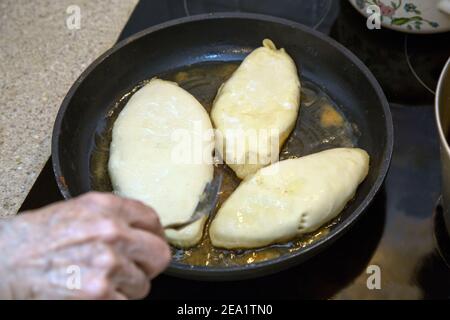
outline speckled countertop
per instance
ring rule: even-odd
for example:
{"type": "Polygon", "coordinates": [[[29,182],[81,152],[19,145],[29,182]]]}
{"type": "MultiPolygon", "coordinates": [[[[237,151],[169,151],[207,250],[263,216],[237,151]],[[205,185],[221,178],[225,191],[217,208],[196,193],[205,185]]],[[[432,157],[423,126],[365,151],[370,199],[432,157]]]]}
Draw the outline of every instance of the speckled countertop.
{"type": "Polygon", "coordinates": [[[61,102],[71,85],[85,68],[97,57],[114,44],[138,0],[1,0],[0,5],[0,172],[0,215],[15,214],[29,191],[50,154],[51,134],[54,120],[61,102]],[[76,19],[71,19],[78,9],[66,11],[73,4],[80,9],[80,29],[68,29],[66,22],[76,22],[76,19]]]}

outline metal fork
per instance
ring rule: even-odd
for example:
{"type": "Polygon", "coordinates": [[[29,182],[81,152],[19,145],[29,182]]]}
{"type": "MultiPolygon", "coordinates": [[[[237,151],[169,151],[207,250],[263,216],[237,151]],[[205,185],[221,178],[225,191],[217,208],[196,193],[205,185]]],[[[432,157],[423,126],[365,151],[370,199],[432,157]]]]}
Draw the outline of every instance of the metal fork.
{"type": "Polygon", "coordinates": [[[170,229],[179,230],[189,225],[198,220],[204,216],[208,216],[213,210],[216,206],[219,197],[219,193],[221,186],[224,174],[220,173],[210,182],[206,185],[202,195],[201,194],[200,200],[191,218],[186,221],[173,223],[164,226],[164,229],[170,229]]]}

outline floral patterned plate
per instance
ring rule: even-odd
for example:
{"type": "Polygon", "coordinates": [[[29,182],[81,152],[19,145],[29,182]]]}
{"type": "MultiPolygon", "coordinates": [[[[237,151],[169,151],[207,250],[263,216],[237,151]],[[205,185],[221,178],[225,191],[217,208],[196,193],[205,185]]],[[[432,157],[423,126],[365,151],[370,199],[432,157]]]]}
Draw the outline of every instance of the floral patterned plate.
{"type": "Polygon", "coordinates": [[[382,27],[384,27],[403,32],[414,33],[434,33],[450,31],[450,15],[437,8],[443,5],[446,0],[349,0],[352,5],[362,14],[367,17],[370,16],[365,9],[371,5],[377,5],[380,9],[382,27]]]}

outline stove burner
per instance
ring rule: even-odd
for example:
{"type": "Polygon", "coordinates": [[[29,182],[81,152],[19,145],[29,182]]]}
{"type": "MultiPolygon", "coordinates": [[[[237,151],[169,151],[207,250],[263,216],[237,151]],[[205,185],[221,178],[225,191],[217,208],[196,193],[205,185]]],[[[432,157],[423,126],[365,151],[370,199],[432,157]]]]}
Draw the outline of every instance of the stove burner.
{"type": "Polygon", "coordinates": [[[439,201],[438,205],[436,207],[433,218],[434,236],[436,243],[438,252],[444,261],[448,268],[450,268],[450,236],[446,230],[444,218],[443,213],[443,209],[439,201]]]}
{"type": "Polygon", "coordinates": [[[433,103],[434,93],[438,78],[450,51],[450,33],[419,35],[408,34],[383,28],[379,30],[369,30],[366,26],[366,19],[361,15],[348,3],[345,1],[341,3],[341,12],[331,30],[331,36],[343,44],[359,57],[373,73],[381,85],[389,101],[400,104],[405,104],[413,106],[433,103]]]}
{"type": "Polygon", "coordinates": [[[187,16],[205,13],[216,12],[244,12],[264,14],[276,16],[296,21],[316,29],[322,23],[332,7],[333,0],[318,0],[314,1],[306,0],[280,0],[276,1],[270,0],[183,0],[184,9],[187,16]]]}
{"type": "Polygon", "coordinates": [[[447,61],[450,50],[450,43],[448,34],[439,34],[435,35],[427,35],[426,37],[414,36],[411,35],[405,36],[404,49],[407,63],[410,70],[418,82],[431,93],[434,95],[438,80],[442,69],[447,61]]]}

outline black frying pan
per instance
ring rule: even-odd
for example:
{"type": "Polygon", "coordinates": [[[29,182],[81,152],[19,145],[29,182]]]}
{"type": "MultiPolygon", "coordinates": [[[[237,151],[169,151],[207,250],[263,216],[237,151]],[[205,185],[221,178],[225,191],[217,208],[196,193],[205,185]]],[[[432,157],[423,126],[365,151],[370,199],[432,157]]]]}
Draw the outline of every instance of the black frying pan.
{"type": "Polygon", "coordinates": [[[176,262],[172,263],[166,273],[182,277],[209,280],[226,280],[255,277],[278,271],[301,262],[328,246],[345,232],[365,210],[379,189],[388,171],[393,145],[393,126],[388,103],[379,85],[371,73],[352,53],[336,42],[324,35],[299,24],[283,19],[253,14],[225,14],[221,13],[188,17],[165,23],[145,30],[121,42],[105,53],[87,68],[71,88],[63,102],[58,114],[53,131],[52,150],[53,167],[60,190],[65,198],[71,198],[97,188],[92,173],[92,152],[106,118],[119,99],[144,80],[170,72],[208,62],[240,61],[253,49],[260,46],[263,38],[270,38],[280,47],[284,47],[299,67],[302,80],[306,78],[325,90],[341,108],[346,116],[359,128],[360,135],[356,144],[367,151],[371,157],[370,171],[366,179],[360,186],[355,197],[343,211],[337,224],[332,227],[327,235],[303,249],[266,261],[243,266],[217,267],[193,266],[176,262]]]}

